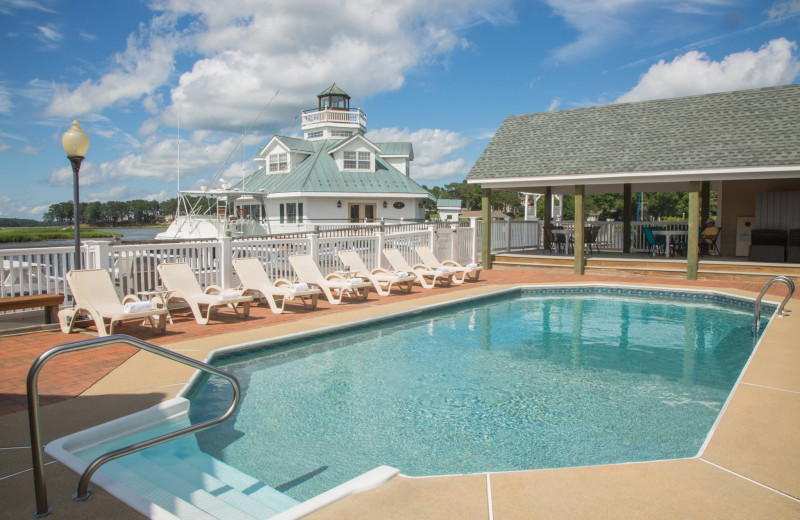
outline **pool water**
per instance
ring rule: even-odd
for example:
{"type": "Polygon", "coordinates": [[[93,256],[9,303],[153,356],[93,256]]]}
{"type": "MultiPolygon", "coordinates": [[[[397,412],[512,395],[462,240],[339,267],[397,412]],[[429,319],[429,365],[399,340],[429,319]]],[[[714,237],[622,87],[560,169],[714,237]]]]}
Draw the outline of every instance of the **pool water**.
{"type": "MultiPolygon", "coordinates": [[[[714,304],[592,294],[554,295],[522,291],[357,329],[220,359],[213,364],[236,374],[243,386],[243,403],[234,420],[198,435],[201,449],[298,500],[305,500],[380,465],[391,465],[412,476],[534,469],[692,457],[699,451],[753,349],[752,309],[714,304]]],[[[223,411],[230,401],[228,384],[211,379],[193,395],[193,421],[223,411]]]]}

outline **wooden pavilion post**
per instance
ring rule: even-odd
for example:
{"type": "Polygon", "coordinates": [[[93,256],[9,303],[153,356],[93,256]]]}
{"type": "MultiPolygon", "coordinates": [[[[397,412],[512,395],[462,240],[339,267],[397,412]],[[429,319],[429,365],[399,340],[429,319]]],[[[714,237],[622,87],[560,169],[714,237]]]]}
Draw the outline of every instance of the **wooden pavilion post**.
{"type": "Polygon", "coordinates": [[[687,238],[687,280],[696,280],[698,273],[698,243],[699,235],[698,231],[699,227],[699,201],[700,181],[691,181],[689,184],[689,208],[687,238]]]}
{"type": "Polygon", "coordinates": [[[584,203],[584,199],[585,185],[576,185],[574,188],[574,203],[575,209],[574,226],[574,273],[580,275],[585,274],[584,234],[584,222],[585,218],[584,203]]]}
{"type": "MultiPolygon", "coordinates": [[[[545,190],[544,199],[545,197],[544,216],[544,227],[549,228],[552,224],[552,189],[549,185],[545,190]]],[[[544,250],[549,251],[552,246],[549,241],[547,234],[543,233],[544,250]]]]}
{"type": "Polygon", "coordinates": [[[482,218],[481,239],[482,243],[481,254],[481,260],[482,266],[486,269],[491,269],[491,228],[492,224],[491,217],[491,189],[482,189],[482,218]]]}
{"type": "Polygon", "coordinates": [[[632,195],[630,183],[624,184],[623,201],[623,253],[631,253],[631,228],[632,210],[631,195],[632,195]]]}

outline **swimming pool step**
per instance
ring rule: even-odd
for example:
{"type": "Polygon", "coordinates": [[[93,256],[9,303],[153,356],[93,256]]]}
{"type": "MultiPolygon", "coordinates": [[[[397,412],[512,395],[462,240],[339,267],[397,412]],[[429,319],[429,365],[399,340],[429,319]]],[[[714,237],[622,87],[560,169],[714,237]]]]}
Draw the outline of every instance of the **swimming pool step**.
{"type": "Polygon", "coordinates": [[[187,458],[186,462],[204,472],[209,474],[230,485],[242,493],[264,504],[277,511],[282,511],[298,504],[298,501],[280,492],[260,481],[226,464],[211,456],[204,454],[196,454],[187,458]]]}
{"type": "MultiPolygon", "coordinates": [[[[298,502],[250,476],[201,451],[194,435],[188,435],[112,461],[100,467],[92,479],[93,485],[101,487],[146,517],[159,520],[189,519],[194,520],[221,519],[265,519],[297,506],[298,502]]],[[[93,459],[110,450],[188,426],[189,400],[179,397],[134,414],[55,440],[46,446],[46,452],[80,474],[93,459]]]]}
{"type": "Polygon", "coordinates": [[[237,493],[226,495],[236,501],[237,507],[254,506],[251,514],[262,518],[266,509],[275,514],[298,504],[298,501],[274,489],[260,481],[230,466],[207,454],[198,451],[184,455],[177,455],[175,451],[170,450],[169,443],[140,452],[155,463],[168,468],[184,478],[191,476],[187,480],[198,487],[218,489],[229,488],[237,493]],[[240,500],[242,496],[247,500],[240,500]]]}
{"type": "MultiPolygon", "coordinates": [[[[272,507],[251,496],[181,460],[177,457],[141,452],[108,464],[101,470],[116,480],[139,493],[146,499],[179,518],[204,519],[208,518],[221,519],[266,519],[289,507],[272,507]]],[[[291,506],[298,502],[292,501],[291,506]]]]}

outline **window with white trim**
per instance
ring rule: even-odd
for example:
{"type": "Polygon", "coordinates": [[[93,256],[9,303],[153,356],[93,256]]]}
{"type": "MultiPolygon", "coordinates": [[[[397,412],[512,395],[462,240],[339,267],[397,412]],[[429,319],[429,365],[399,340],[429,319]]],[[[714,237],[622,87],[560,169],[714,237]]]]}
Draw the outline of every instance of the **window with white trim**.
{"type": "Polygon", "coordinates": [[[357,168],[360,170],[369,170],[371,165],[371,154],[368,152],[358,152],[358,164],[357,168]]]}
{"type": "Polygon", "coordinates": [[[288,153],[273,153],[269,155],[269,173],[278,172],[284,172],[288,170],[288,153]]]}
{"type": "Polygon", "coordinates": [[[323,137],[323,132],[322,130],[318,130],[316,131],[312,131],[308,133],[308,139],[313,139],[323,137]]]}
{"type": "Polygon", "coordinates": [[[288,223],[303,223],[303,205],[302,201],[297,203],[281,203],[279,206],[279,220],[281,224],[288,223]]]}
{"type": "Polygon", "coordinates": [[[334,130],[331,131],[331,136],[334,137],[349,137],[352,135],[352,131],[334,130]]]}
{"type": "Polygon", "coordinates": [[[344,170],[371,170],[371,152],[364,152],[344,151],[344,170]]]}

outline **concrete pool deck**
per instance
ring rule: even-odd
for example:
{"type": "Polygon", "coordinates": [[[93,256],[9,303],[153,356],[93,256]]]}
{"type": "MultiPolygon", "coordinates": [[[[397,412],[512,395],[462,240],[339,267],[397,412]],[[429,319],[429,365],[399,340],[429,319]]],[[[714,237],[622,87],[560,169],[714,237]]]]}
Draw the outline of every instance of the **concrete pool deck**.
{"type": "MultiPolygon", "coordinates": [[[[800,353],[796,338],[800,337],[800,315],[793,315],[800,293],[787,304],[787,316],[773,321],[747,369],[704,452],[697,458],[658,462],[533,471],[422,478],[397,477],[382,486],[350,497],[308,516],[313,519],[383,518],[415,519],[644,518],[800,518],[800,448],[800,353]]],[[[605,283],[626,285],[715,289],[732,294],[755,297],[763,284],[731,281],[687,281],[633,277],[554,275],[519,271],[483,271],[480,282],[427,291],[416,287],[411,295],[370,296],[368,302],[331,306],[322,300],[317,311],[293,311],[278,316],[261,306],[254,308],[251,319],[241,321],[224,312],[217,315],[222,318],[202,328],[182,314],[162,337],[136,324],[122,326],[120,333],[130,334],[202,360],[215,348],[352,322],[517,285],[564,283],[605,283]]],[[[70,354],[54,359],[41,375],[42,406],[42,427],[44,442],[153,405],[176,395],[193,373],[189,368],[125,347],[106,347],[95,354],[70,354]]],[[[0,428],[0,510],[2,518],[30,518],[34,505],[27,420],[24,404],[25,375],[34,358],[49,347],[89,337],[94,328],[69,336],[48,331],[0,339],[0,411],[4,427],[0,428]]],[[[75,504],[70,498],[77,484],[77,475],[54,461],[45,468],[52,518],[143,518],[99,489],[89,503],[75,504]]],[[[767,299],[780,301],[786,288],[775,286],[767,299]]]]}

